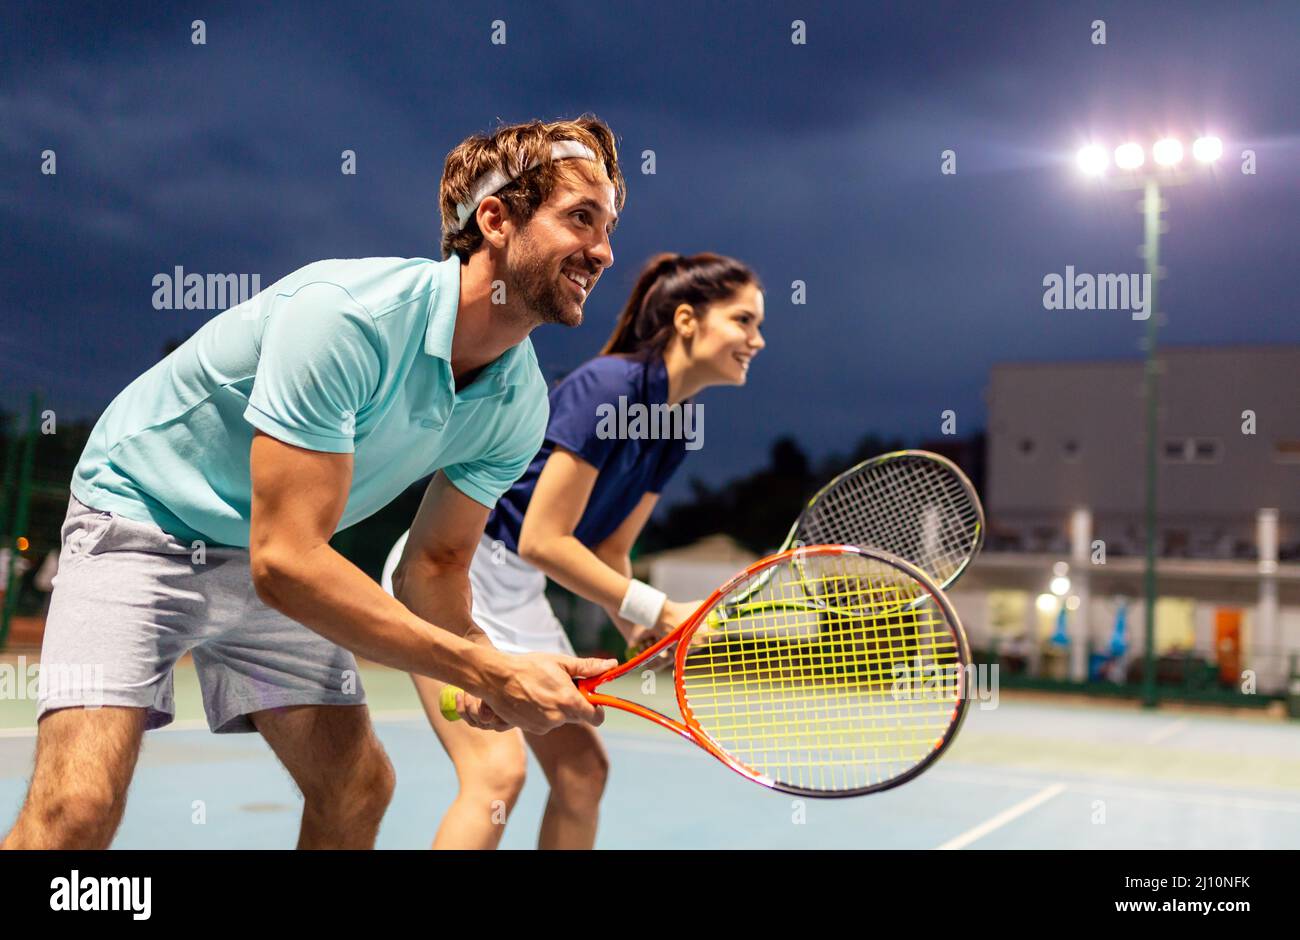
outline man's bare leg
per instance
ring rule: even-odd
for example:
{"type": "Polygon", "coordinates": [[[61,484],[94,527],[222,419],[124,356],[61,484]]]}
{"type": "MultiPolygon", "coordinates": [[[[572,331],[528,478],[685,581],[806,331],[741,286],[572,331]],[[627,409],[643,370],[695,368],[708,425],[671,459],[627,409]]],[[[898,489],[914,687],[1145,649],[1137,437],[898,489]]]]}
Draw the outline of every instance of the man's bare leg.
{"type": "Polygon", "coordinates": [[[146,711],[142,708],[110,707],[89,708],[71,707],[49,712],[39,721],[35,767],[23,807],[11,831],[0,845],[2,849],[107,849],[122,819],[143,735],[146,711]]]}
{"type": "Polygon", "coordinates": [[[251,714],[251,720],[289,772],[305,798],[298,849],[373,849],[383,815],[391,800],[396,778],[390,762],[375,734],[365,705],[317,706],[313,705],[271,710],[251,714]]]}

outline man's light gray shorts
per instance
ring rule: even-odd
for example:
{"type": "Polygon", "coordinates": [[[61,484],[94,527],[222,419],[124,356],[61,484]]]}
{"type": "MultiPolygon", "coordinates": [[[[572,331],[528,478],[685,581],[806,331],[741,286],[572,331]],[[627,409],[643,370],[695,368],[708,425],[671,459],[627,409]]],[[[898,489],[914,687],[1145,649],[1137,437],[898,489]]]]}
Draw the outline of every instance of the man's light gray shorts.
{"type": "Polygon", "coordinates": [[[154,526],[90,508],[72,498],[62,531],[62,548],[43,640],[38,716],[65,707],[125,706],[146,708],[146,728],[162,727],[174,719],[173,668],[187,651],[193,657],[209,727],[216,733],[255,731],[248,715],[262,710],[301,705],[360,705],[366,701],[353,655],[263,603],[254,592],[247,550],[227,547],[205,547],[203,555],[154,526]]]}

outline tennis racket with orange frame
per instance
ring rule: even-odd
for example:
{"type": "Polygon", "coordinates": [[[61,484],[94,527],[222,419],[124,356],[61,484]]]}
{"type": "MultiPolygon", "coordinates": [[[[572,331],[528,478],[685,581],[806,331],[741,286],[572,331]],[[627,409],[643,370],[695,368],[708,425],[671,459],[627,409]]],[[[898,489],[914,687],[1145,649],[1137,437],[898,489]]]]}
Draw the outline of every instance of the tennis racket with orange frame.
{"type": "MultiPolygon", "coordinates": [[[[876,548],[836,545],[793,548],[755,563],[712,594],[685,622],[634,659],[599,676],[576,680],[580,690],[593,703],[634,713],[691,741],[747,779],[782,792],[811,797],[857,796],[892,788],[916,777],[937,760],[954,738],[965,716],[970,650],[961,623],[946,596],[920,567],[876,548]],[[604,685],[633,671],[675,643],[674,688],[679,719],[599,690],[604,685]]],[[[457,720],[455,686],[444,688],[440,709],[449,720],[457,720]]]]}

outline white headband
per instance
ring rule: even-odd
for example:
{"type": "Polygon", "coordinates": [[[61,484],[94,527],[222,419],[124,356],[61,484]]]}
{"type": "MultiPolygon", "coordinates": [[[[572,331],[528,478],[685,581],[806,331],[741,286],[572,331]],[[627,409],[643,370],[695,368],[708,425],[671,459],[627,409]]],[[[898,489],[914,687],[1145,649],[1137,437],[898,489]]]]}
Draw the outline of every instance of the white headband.
{"type": "MultiPolygon", "coordinates": [[[[461,231],[482,200],[487,197],[494,194],[524,173],[540,165],[542,161],[538,159],[511,175],[499,169],[494,169],[482,175],[472,187],[469,201],[457,205],[457,219],[451,231],[461,231]]],[[[551,160],[578,159],[596,160],[596,155],[590,148],[575,140],[562,140],[551,143],[551,160]]]]}

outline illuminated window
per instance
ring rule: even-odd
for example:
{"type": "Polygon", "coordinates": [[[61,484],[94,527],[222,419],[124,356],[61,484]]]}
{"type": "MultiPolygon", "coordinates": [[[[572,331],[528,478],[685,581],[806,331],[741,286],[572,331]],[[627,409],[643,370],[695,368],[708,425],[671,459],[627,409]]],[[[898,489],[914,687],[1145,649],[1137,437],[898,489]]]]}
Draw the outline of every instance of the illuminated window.
{"type": "Polygon", "coordinates": [[[1274,448],[1274,457],[1277,462],[1286,463],[1300,463],[1300,439],[1284,439],[1275,441],[1274,448]]]}

